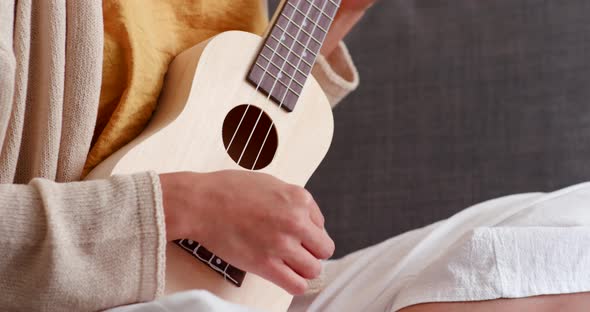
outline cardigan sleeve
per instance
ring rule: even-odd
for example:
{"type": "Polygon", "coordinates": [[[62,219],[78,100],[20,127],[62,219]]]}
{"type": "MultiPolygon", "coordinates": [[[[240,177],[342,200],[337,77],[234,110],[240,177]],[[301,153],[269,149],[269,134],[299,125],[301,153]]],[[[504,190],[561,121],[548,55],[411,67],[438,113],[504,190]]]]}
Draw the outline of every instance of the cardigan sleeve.
{"type": "Polygon", "coordinates": [[[328,56],[319,55],[314,66],[312,73],[320,85],[327,96],[332,107],[335,107],[341,100],[358,87],[359,83],[359,75],[347,48],[343,42],[340,42],[337,48],[328,56]]]}
{"type": "Polygon", "coordinates": [[[0,184],[0,248],[3,254],[0,258],[0,306],[7,310],[64,311],[100,310],[119,305],[152,300],[163,292],[164,284],[166,235],[159,179],[155,173],[150,172],[131,175],[114,176],[109,179],[66,183],[57,183],[44,179],[34,179],[28,185],[0,184]]]}

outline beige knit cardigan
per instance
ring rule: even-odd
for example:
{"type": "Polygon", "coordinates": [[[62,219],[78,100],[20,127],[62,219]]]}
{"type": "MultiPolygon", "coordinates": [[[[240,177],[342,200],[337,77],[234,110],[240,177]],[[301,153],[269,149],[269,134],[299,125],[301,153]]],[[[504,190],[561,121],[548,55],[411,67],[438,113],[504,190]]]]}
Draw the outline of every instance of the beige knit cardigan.
{"type": "MultiPolygon", "coordinates": [[[[157,174],[146,172],[94,181],[78,182],[90,145],[96,118],[101,78],[103,31],[100,1],[30,0],[2,0],[0,4],[0,249],[0,310],[84,311],[99,310],[120,305],[151,300],[160,295],[164,286],[165,258],[165,230],[159,181],[157,174]]],[[[313,71],[333,104],[358,85],[358,77],[345,48],[343,44],[328,60],[320,59],[313,71]]]]}

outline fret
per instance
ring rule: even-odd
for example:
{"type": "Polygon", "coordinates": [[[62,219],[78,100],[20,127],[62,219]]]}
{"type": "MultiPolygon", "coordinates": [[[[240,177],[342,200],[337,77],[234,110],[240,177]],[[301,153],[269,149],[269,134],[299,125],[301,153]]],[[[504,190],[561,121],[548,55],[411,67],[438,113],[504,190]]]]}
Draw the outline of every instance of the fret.
{"type": "MultiPolygon", "coordinates": [[[[275,55],[279,57],[293,68],[302,75],[305,76],[307,76],[307,73],[305,73],[299,69],[299,68],[294,65],[288,60],[283,58],[281,55],[277,54],[275,55]]],[[[271,61],[267,56],[262,53],[260,53],[260,56],[266,60],[267,62],[271,62],[271,61]]]]}
{"type": "Polygon", "coordinates": [[[316,59],[338,9],[340,0],[286,0],[279,13],[258,55],[251,68],[247,78],[260,91],[266,94],[275,102],[288,111],[292,111],[300,95],[311,72],[316,59]]]}
{"type": "MultiPolygon", "coordinates": [[[[265,48],[261,54],[260,53],[261,57],[257,60],[260,61],[264,60],[263,64],[264,63],[269,59],[277,66],[275,67],[280,67],[275,63],[278,63],[282,64],[287,61],[287,64],[289,64],[289,67],[293,68],[296,66],[292,65],[291,60],[286,59],[282,56],[279,54],[272,54],[271,50],[269,48],[265,48]],[[269,56],[265,55],[269,53],[269,56]]],[[[311,71],[311,67],[305,67],[299,66],[296,70],[299,76],[301,76],[303,80],[305,80],[311,71]]],[[[294,59],[295,57],[291,54],[290,58],[294,59]]]]}
{"type": "Polygon", "coordinates": [[[220,258],[216,256],[213,256],[209,262],[209,263],[214,269],[222,273],[226,271],[227,267],[229,264],[220,258]]]}
{"type": "Polygon", "coordinates": [[[269,41],[263,50],[262,53],[267,55],[269,57],[273,55],[277,55],[282,59],[280,60],[273,57],[272,62],[279,61],[279,62],[283,59],[287,59],[292,64],[296,64],[295,66],[299,68],[303,72],[307,74],[311,71],[315,57],[312,53],[302,47],[297,46],[290,50],[288,45],[279,41],[273,40],[269,41]]]}
{"type": "MultiPolygon", "coordinates": [[[[289,50],[289,48],[297,53],[298,57],[305,57],[309,64],[315,63],[315,58],[320,50],[321,46],[312,42],[307,42],[310,44],[306,44],[301,40],[306,38],[304,33],[299,34],[300,39],[294,36],[285,30],[281,25],[277,24],[275,30],[272,31],[269,38],[279,42],[289,50]],[[313,57],[309,57],[309,52],[313,53],[313,57]],[[296,44],[292,44],[295,42],[296,44]]],[[[271,40],[267,40],[267,46],[273,41],[271,40]]]]}
{"type": "Polygon", "coordinates": [[[283,103],[282,107],[292,110],[296,102],[300,95],[300,93],[294,91],[292,87],[288,88],[282,83],[277,83],[276,84],[277,80],[267,73],[263,76],[262,76],[263,70],[259,66],[255,65],[252,68],[249,78],[250,77],[263,77],[257,80],[256,79],[260,91],[268,95],[271,99],[277,103],[283,103]]]}
{"type": "MultiPolygon", "coordinates": [[[[315,28],[315,24],[306,22],[304,24],[302,21],[301,25],[295,24],[293,18],[289,18],[282,16],[277,20],[276,28],[280,27],[283,32],[287,33],[293,37],[300,36],[304,39],[309,39],[309,36],[311,36],[315,39],[311,43],[315,46],[320,46],[323,41],[326,34],[324,31],[316,27],[315,28]],[[308,35],[304,36],[301,35],[308,35]]],[[[298,38],[301,42],[307,42],[306,40],[302,40],[298,38]]]]}
{"type": "MultiPolygon", "coordinates": [[[[273,49],[267,45],[260,54],[265,56],[265,57],[270,59],[274,66],[282,72],[286,72],[288,74],[302,79],[300,81],[303,85],[312,68],[313,67],[302,64],[297,64],[300,66],[291,66],[286,64],[296,64],[301,59],[295,55],[297,53],[292,53],[288,54],[284,53],[287,49],[283,46],[279,46],[278,49],[273,49]],[[282,54],[287,55],[289,63],[286,63],[284,57],[283,59],[282,54]],[[304,74],[297,74],[297,71],[293,68],[300,69],[298,70],[304,74]]],[[[260,57],[256,60],[262,64],[266,64],[266,58],[260,57]]]]}
{"type": "Polygon", "coordinates": [[[301,44],[305,46],[310,50],[315,51],[319,51],[326,34],[318,28],[314,28],[311,23],[307,23],[306,26],[300,25],[296,25],[292,23],[293,19],[282,18],[282,17],[277,20],[275,27],[271,33],[274,34],[279,39],[283,33],[287,37],[292,39],[294,38],[298,40],[301,44]],[[309,34],[311,34],[315,40],[310,40],[309,34]]]}
{"type": "MultiPolygon", "coordinates": [[[[286,93],[287,91],[293,93],[296,97],[300,96],[300,92],[302,91],[302,87],[300,91],[294,90],[295,87],[290,86],[279,78],[277,77],[273,74],[267,72],[267,77],[263,78],[273,83],[274,85],[274,89],[275,89],[282,88],[286,93]],[[276,84],[277,81],[280,84],[276,84]]],[[[278,92],[274,92],[274,90],[273,91],[272,96],[277,95],[278,92]]],[[[256,65],[258,68],[262,68],[257,62],[256,65]]]]}
{"type": "MultiPolygon", "coordinates": [[[[332,22],[333,20],[333,18],[325,12],[316,6],[315,4],[311,3],[314,8],[321,12],[322,16],[323,15],[332,22]]],[[[287,4],[296,9],[299,11],[300,11],[299,9],[294,6],[291,2],[288,2],[287,4]]]]}
{"type": "MultiPolygon", "coordinates": [[[[317,50],[315,51],[307,45],[301,42],[301,41],[291,34],[279,24],[277,24],[275,30],[270,34],[273,39],[281,43],[288,36],[288,37],[304,49],[308,50],[310,52],[315,56],[313,57],[317,56],[317,50]],[[282,33],[281,37],[285,37],[285,38],[279,39],[280,38],[276,36],[282,33]]],[[[317,47],[319,48],[319,44],[317,47]]]]}
{"type": "Polygon", "coordinates": [[[181,246],[192,250],[195,250],[200,247],[200,244],[197,242],[190,240],[181,240],[180,242],[181,246]]]}
{"type": "MultiPolygon", "coordinates": [[[[307,65],[310,67],[314,67],[309,62],[304,59],[304,57],[307,57],[302,53],[300,54],[296,53],[293,51],[294,56],[295,56],[302,61],[307,65]]],[[[277,38],[273,35],[270,36],[279,43],[277,44],[280,45],[283,47],[288,49],[289,47],[283,43],[277,38]]],[[[308,48],[306,48],[302,45],[301,45],[305,50],[309,51],[309,52],[314,59],[317,55],[312,51],[308,48]]]]}
{"type": "Polygon", "coordinates": [[[245,272],[237,268],[226,262],[209,251],[201,245],[198,242],[186,239],[174,240],[177,245],[197,259],[207,265],[212,269],[222,275],[224,279],[229,281],[239,287],[240,287],[245,277],[245,272]]]}
{"type": "Polygon", "coordinates": [[[260,54],[264,56],[256,61],[257,63],[268,71],[272,74],[281,79],[284,78],[296,80],[296,84],[292,85],[296,92],[300,93],[303,86],[309,73],[306,73],[301,71],[292,65],[285,66],[282,71],[280,67],[282,65],[288,65],[283,62],[278,62],[278,65],[276,60],[270,60],[265,54],[260,54]],[[273,66],[271,67],[266,66],[270,63],[273,66]],[[278,75],[281,74],[281,77],[278,75]]]}
{"type": "MultiPolygon", "coordinates": [[[[319,45],[323,44],[313,36],[306,31],[303,27],[300,27],[300,31],[301,31],[306,34],[306,35],[310,37],[309,38],[313,40],[319,45]]],[[[293,23],[295,23],[289,18],[288,18],[286,19],[293,23]]]]}
{"type": "Polygon", "coordinates": [[[198,257],[201,260],[207,262],[214,256],[213,253],[212,253],[205,248],[201,246],[200,246],[195,249],[194,250],[194,255],[198,257]]]}
{"type": "MultiPolygon", "coordinates": [[[[290,5],[295,11],[304,16],[304,19],[306,19],[310,21],[314,26],[321,30],[325,33],[329,32],[328,31],[314,21],[308,17],[306,17],[304,12],[303,12],[298,8],[291,3],[289,1],[288,5],[290,5]]],[[[323,11],[322,14],[325,14],[323,11]]],[[[283,14],[284,16],[284,13],[283,14]]]]}
{"type": "Polygon", "coordinates": [[[231,265],[230,265],[226,268],[225,272],[224,277],[228,278],[237,285],[240,286],[241,282],[237,283],[235,283],[241,280],[242,282],[243,280],[245,276],[245,272],[231,265]]]}
{"type": "MultiPolygon", "coordinates": [[[[302,43],[290,34],[286,32],[286,33],[288,36],[302,47],[307,50],[311,52],[312,52],[313,55],[316,56],[311,49],[307,47],[302,43]]],[[[271,37],[282,45],[288,48],[290,47],[286,45],[285,45],[281,40],[272,34],[271,33],[271,37]]],[[[277,28],[284,31],[278,24],[277,27],[277,28]]]]}
{"type": "MultiPolygon", "coordinates": [[[[276,28],[280,30],[285,34],[292,38],[295,41],[301,45],[303,46],[305,46],[301,43],[292,35],[286,30],[281,27],[281,26],[277,24],[276,27],[276,28]]],[[[280,40],[275,37],[276,40],[279,41],[283,41],[281,40],[280,40]]]]}
{"type": "Polygon", "coordinates": [[[297,64],[300,71],[306,73],[306,77],[311,71],[313,65],[307,62],[303,62],[306,57],[310,58],[309,54],[304,57],[301,55],[299,55],[296,50],[295,53],[290,53],[286,47],[275,42],[276,43],[269,43],[274,45],[274,47],[270,45],[266,45],[261,52],[261,54],[264,54],[274,62],[280,62],[286,60],[293,64],[297,64]]]}
{"type": "MultiPolygon", "coordinates": [[[[298,95],[299,95],[296,91],[292,90],[288,84],[283,82],[281,79],[284,77],[290,78],[291,79],[292,77],[288,75],[280,73],[281,77],[278,77],[278,75],[275,75],[270,72],[267,69],[267,75],[268,75],[276,80],[280,83],[285,87],[292,91],[298,95]]],[[[257,62],[254,64],[264,70],[267,67],[265,67],[257,62]]],[[[288,80],[290,81],[295,81],[302,89],[303,87],[303,85],[296,80],[288,80]]]]}
{"type": "MultiPolygon", "coordinates": [[[[333,22],[333,18],[335,17],[337,9],[339,8],[339,4],[332,7],[328,6],[322,4],[323,8],[319,7],[315,3],[315,1],[303,0],[300,4],[304,5],[303,6],[303,12],[308,6],[312,6],[315,9],[322,12],[327,16],[330,23],[333,22]]],[[[320,4],[321,3],[325,0],[320,0],[320,4]]]]}

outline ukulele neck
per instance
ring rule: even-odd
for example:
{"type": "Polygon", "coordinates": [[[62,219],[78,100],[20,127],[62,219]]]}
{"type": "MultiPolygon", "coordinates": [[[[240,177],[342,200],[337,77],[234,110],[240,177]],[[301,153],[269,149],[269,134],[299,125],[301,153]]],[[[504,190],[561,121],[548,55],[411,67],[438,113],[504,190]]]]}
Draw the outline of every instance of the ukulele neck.
{"type": "Polygon", "coordinates": [[[336,15],[341,0],[284,0],[266,37],[264,43],[251,68],[247,78],[257,89],[268,96],[281,107],[290,112],[295,108],[297,102],[322,46],[332,22],[336,15]]]}

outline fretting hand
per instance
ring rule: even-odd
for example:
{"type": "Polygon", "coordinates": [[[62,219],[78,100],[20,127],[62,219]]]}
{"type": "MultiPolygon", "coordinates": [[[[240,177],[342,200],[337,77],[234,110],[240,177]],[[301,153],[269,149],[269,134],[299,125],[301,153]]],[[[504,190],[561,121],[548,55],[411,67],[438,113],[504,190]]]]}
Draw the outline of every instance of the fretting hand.
{"type": "Polygon", "coordinates": [[[377,0],[342,0],[341,5],[341,10],[366,11],[371,5],[372,7],[373,3],[377,0]]]}
{"type": "Polygon", "coordinates": [[[323,45],[321,52],[324,56],[328,56],[332,53],[339,43],[350,31],[362,17],[367,9],[373,5],[377,0],[342,0],[338,14],[334,20],[323,45]]]}
{"type": "Polygon", "coordinates": [[[293,294],[302,294],[308,285],[305,280],[317,277],[322,269],[319,259],[328,259],[334,251],[334,243],[324,230],[324,218],[313,198],[304,188],[283,182],[267,174],[228,170],[209,173],[173,173],[160,175],[162,188],[168,240],[187,238],[197,240],[214,253],[235,266],[271,281],[293,294]]]}

